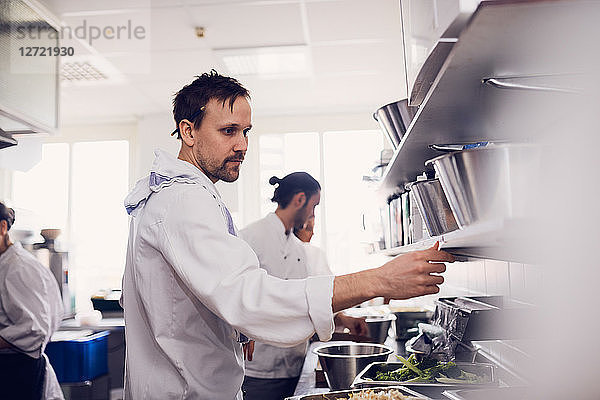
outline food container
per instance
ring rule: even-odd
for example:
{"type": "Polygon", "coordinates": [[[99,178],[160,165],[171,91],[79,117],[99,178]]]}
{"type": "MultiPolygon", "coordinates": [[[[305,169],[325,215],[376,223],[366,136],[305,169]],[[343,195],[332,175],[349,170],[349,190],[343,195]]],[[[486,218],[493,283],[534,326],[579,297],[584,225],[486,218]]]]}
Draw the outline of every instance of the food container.
{"type": "Polygon", "coordinates": [[[63,383],[88,381],[100,376],[108,373],[108,339],[109,331],[103,331],[95,333],[88,331],[59,331],[54,334],[45,351],[55,372],[59,382],[63,383]]]}
{"type": "Polygon", "coordinates": [[[365,320],[368,329],[369,335],[373,340],[377,343],[383,344],[388,336],[388,332],[392,322],[396,319],[395,314],[388,314],[381,316],[367,316],[365,320]]]}
{"type": "Polygon", "coordinates": [[[453,400],[504,400],[508,399],[515,400],[527,400],[535,398],[534,392],[530,388],[521,386],[519,387],[503,387],[480,389],[470,390],[466,389],[460,390],[449,390],[442,393],[446,398],[453,400]]]}
{"type": "Polygon", "coordinates": [[[329,344],[318,347],[313,351],[318,355],[320,364],[325,372],[326,379],[330,388],[334,390],[348,389],[358,373],[371,363],[378,361],[386,361],[389,355],[393,353],[393,349],[389,347],[379,344],[355,343],[329,344]]]}
{"type": "MultiPolygon", "coordinates": [[[[357,395],[373,389],[356,389],[352,390],[336,391],[327,393],[310,395],[303,395],[285,398],[287,400],[338,400],[348,399],[350,394],[357,395]]],[[[375,389],[375,392],[380,393],[382,392],[388,394],[392,391],[395,390],[402,394],[406,400],[420,399],[425,400],[429,398],[408,388],[397,386],[391,386],[389,387],[375,389]]],[[[390,396],[390,400],[394,400],[390,396]]]]}
{"type": "Polygon", "coordinates": [[[535,187],[538,181],[537,177],[540,171],[541,151],[540,146],[517,144],[507,144],[477,148],[451,153],[427,161],[426,165],[433,165],[439,177],[441,184],[458,225],[461,228],[480,222],[511,218],[524,218],[532,216],[535,210],[535,201],[532,201],[532,194],[536,194],[535,187]]]}
{"type": "Polygon", "coordinates": [[[438,382],[434,383],[402,381],[381,381],[375,380],[377,372],[390,372],[401,368],[404,364],[397,362],[374,362],[368,366],[358,374],[351,387],[362,388],[388,386],[395,386],[399,385],[411,388],[436,388],[439,390],[449,390],[463,388],[479,388],[484,387],[497,386],[497,381],[494,372],[495,367],[491,364],[478,363],[456,362],[457,366],[466,372],[474,373],[481,376],[489,377],[489,383],[442,383],[438,382]]]}
{"type": "Polygon", "coordinates": [[[433,315],[432,311],[422,309],[406,310],[400,310],[394,310],[395,322],[396,340],[402,340],[409,339],[412,335],[408,331],[413,328],[417,328],[419,323],[428,323],[433,315]]]}
{"type": "Polygon", "coordinates": [[[430,236],[438,236],[459,229],[440,183],[439,179],[431,179],[427,180],[413,182],[406,185],[406,189],[411,192],[419,209],[427,230],[430,236]]]}
{"type": "Polygon", "coordinates": [[[396,149],[416,113],[417,107],[408,106],[408,99],[403,99],[379,108],[373,115],[374,119],[379,122],[382,131],[389,140],[393,148],[396,149]]]}

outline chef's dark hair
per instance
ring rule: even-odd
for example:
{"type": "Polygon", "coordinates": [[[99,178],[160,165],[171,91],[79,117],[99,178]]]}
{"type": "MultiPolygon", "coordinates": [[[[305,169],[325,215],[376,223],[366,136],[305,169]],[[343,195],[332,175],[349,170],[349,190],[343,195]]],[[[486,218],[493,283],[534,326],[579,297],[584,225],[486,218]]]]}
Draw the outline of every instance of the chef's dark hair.
{"type": "Polygon", "coordinates": [[[13,209],[8,207],[6,207],[4,203],[0,202],[0,221],[3,220],[7,222],[7,230],[10,230],[11,226],[14,224],[15,218],[15,213],[13,209]]]}
{"type": "Polygon", "coordinates": [[[275,189],[273,197],[271,201],[276,203],[283,208],[287,207],[295,194],[303,192],[306,196],[307,200],[313,195],[320,191],[321,187],[318,181],[314,179],[311,175],[305,172],[294,172],[281,179],[275,176],[271,177],[268,182],[272,185],[278,185],[275,189]]]}
{"type": "Polygon", "coordinates": [[[182,138],[179,129],[179,124],[181,120],[186,119],[193,123],[196,128],[199,127],[204,117],[206,105],[212,98],[222,102],[224,107],[228,100],[231,111],[233,111],[233,105],[237,98],[241,96],[249,100],[250,96],[249,91],[240,84],[236,79],[220,75],[216,70],[212,69],[209,73],[204,73],[196,78],[193,82],[185,86],[175,94],[173,101],[173,112],[176,128],[170,135],[177,133],[178,140],[182,138]]]}

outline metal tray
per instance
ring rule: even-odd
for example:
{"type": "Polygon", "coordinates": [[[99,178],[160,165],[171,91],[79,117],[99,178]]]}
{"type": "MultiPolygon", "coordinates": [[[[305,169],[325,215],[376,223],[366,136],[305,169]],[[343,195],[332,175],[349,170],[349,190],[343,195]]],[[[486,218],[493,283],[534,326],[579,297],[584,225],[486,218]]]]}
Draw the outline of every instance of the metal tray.
{"type": "Polygon", "coordinates": [[[431,383],[417,382],[395,381],[375,381],[374,379],[377,372],[388,372],[393,371],[403,366],[403,363],[377,362],[371,364],[358,374],[351,387],[361,388],[376,387],[398,385],[409,387],[434,387],[448,389],[471,388],[487,388],[498,385],[494,372],[495,366],[491,364],[479,363],[456,362],[457,366],[467,372],[476,373],[479,375],[486,375],[490,377],[490,383],[431,383]]]}
{"type": "Polygon", "coordinates": [[[456,390],[444,391],[442,394],[447,398],[453,400],[504,400],[508,399],[515,400],[527,400],[535,397],[530,389],[526,387],[500,387],[495,388],[472,390],[456,390]]]}
{"type": "Polygon", "coordinates": [[[363,392],[367,390],[375,390],[378,392],[387,392],[396,389],[404,395],[424,400],[429,400],[430,398],[405,387],[399,386],[384,386],[386,387],[370,388],[339,391],[310,395],[303,395],[285,398],[288,400],[324,400],[347,399],[349,394],[354,394],[363,392]]]}

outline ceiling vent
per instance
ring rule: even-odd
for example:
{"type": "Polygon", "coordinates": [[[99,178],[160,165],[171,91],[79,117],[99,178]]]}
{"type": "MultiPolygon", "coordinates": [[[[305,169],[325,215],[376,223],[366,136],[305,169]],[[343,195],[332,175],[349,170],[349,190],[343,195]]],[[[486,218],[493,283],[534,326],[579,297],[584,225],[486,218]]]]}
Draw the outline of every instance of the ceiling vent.
{"type": "Polygon", "coordinates": [[[107,79],[107,76],[88,62],[67,62],[62,65],[61,74],[61,81],[68,81],[72,82],[81,81],[99,81],[107,79]]]}

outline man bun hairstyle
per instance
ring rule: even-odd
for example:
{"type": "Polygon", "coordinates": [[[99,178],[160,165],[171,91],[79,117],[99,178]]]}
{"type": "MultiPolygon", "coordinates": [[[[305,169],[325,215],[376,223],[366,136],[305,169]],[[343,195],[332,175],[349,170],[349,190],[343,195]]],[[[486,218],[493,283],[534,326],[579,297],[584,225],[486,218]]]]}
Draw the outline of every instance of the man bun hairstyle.
{"type": "Polygon", "coordinates": [[[15,213],[13,209],[6,206],[4,203],[0,202],[0,221],[3,220],[7,222],[7,230],[11,230],[10,229],[14,223],[15,219],[15,213]]]}
{"type": "Polygon", "coordinates": [[[177,134],[177,138],[181,140],[181,132],[179,132],[179,124],[181,120],[186,119],[193,123],[196,129],[201,125],[205,112],[206,105],[212,98],[222,102],[223,107],[228,100],[230,109],[233,111],[233,105],[239,96],[250,99],[249,91],[240,84],[236,79],[219,74],[214,68],[210,72],[197,76],[193,82],[185,86],[175,94],[173,101],[173,112],[176,128],[170,135],[177,134]]]}
{"type": "Polygon", "coordinates": [[[281,179],[273,175],[269,180],[270,185],[278,185],[275,189],[271,202],[276,202],[280,207],[285,208],[289,205],[294,195],[298,193],[305,193],[307,200],[322,189],[319,182],[306,172],[294,172],[281,179]]]}

